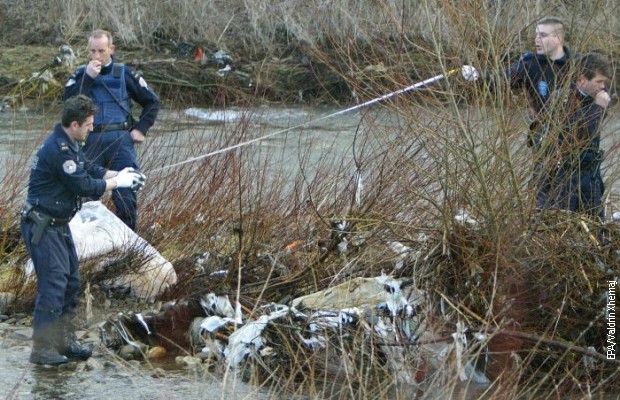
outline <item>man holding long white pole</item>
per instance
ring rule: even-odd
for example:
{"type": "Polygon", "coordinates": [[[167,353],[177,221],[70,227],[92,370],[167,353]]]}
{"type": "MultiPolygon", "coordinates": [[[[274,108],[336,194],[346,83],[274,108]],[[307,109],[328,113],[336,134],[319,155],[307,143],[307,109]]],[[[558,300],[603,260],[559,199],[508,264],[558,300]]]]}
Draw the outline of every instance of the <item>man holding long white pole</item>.
{"type": "MultiPolygon", "coordinates": [[[[542,166],[538,161],[539,156],[538,152],[542,139],[542,130],[540,129],[548,117],[549,99],[553,91],[564,86],[569,70],[570,51],[565,44],[565,28],[563,23],[560,19],[553,17],[546,17],[537,22],[535,37],[535,53],[526,52],[506,70],[506,74],[511,88],[521,88],[525,91],[530,122],[530,127],[528,137],[528,146],[533,148],[535,161],[533,179],[536,189],[536,208],[545,208],[549,195],[549,182],[542,170],[542,166]]],[[[464,78],[469,81],[476,81],[481,75],[475,68],[469,65],[464,65],[461,71],[464,78]]],[[[497,84],[500,77],[495,74],[487,73],[483,78],[492,85],[497,84]]]]}

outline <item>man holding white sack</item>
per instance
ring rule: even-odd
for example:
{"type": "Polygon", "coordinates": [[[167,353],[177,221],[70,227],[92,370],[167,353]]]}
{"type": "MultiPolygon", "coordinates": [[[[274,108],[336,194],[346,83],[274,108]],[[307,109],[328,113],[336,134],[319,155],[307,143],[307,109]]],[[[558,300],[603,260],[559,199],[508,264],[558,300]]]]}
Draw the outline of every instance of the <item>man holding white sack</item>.
{"type": "Polygon", "coordinates": [[[77,340],[73,323],[79,299],[80,281],[77,253],[68,223],[80,208],[82,197],[100,197],[107,191],[119,188],[141,189],[145,182],[145,176],[129,167],[119,172],[104,169],[85,160],[81,145],[92,130],[96,108],[91,99],[83,95],[78,95],[65,102],[61,120],[36,153],[32,162],[28,188],[27,200],[22,211],[20,224],[23,238],[34,265],[37,278],[37,291],[33,319],[33,348],[30,357],[30,363],[52,365],[66,363],[69,359],[84,360],[90,357],[91,349],[80,344],[77,340]]]}

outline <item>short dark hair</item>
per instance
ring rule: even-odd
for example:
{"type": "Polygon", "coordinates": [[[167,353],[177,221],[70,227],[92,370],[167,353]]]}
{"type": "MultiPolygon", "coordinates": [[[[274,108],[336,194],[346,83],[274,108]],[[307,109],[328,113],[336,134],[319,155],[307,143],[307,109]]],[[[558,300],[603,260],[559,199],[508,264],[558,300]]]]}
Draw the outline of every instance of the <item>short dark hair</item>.
{"type": "Polygon", "coordinates": [[[80,125],[84,123],[88,117],[95,115],[97,109],[92,100],[87,95],[79,94],[81,95],[73,96],[65,101],[61,122],[63,127],[69,127],[73,121],[77,121],[80,125]]]}
{"type": "Polygon", "coordinates": [[[604,55],[594,51],[583,54],[576,59],[576,69],[577,77],[583,75],[586,79],[591,80],[598,73],[611,80],[612,74],[611,61],[604,55]]]}

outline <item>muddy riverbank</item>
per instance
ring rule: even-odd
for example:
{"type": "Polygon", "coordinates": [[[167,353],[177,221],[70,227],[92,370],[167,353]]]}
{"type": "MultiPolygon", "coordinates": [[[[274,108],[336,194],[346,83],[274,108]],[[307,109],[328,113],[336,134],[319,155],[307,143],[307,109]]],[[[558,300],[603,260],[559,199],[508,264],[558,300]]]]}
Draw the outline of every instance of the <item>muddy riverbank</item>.
{"type": "Polygon", "coordinates": [[[99,399],[103,398],[134,399],[264,399],[275,398],[266,392],[237,380],[224,385],[222,376],[213,375],[201,365],[179,365],[172,359],[147,363],[138,361],[124,361],[101,346],[96,346],[92,357],[87,362],[72,362],[60,367],[35,366],[27,362],[32,343],[27,338],[31,331],[27,328],[4,323],[0,323],[0,334],[3,338],[0,347],[2,354],[0,358],[0,394],[6,400],[45,399],[99,399]]]}

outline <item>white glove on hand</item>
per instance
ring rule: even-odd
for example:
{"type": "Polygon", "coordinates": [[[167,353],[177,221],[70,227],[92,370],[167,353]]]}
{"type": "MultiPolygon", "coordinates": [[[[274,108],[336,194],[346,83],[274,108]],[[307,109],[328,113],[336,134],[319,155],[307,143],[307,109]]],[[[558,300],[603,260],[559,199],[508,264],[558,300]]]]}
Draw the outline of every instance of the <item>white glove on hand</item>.
{"type": "Polygon", "coordinates": [[[473,66],[469,65],[463,65],[461,69],[461,73],[464,79],[470,82],[473,82],[477,80],[480,76],[478,72],[473,66]]]}
{"type": "Polygon", "coordinates": [[[137,192],[138,191],[144,188],[146,180],[146,176],[140,172],[138,171],[133,172],[138,175],[137,180],[135,180],[133,185],[131,187],[132,190],[137,192]]]}
{"type": "Polygon", "coordinates": [[[129,171],[123,170],[114,178],[117,184],[117,188],[132,188],[136,185],[139,185],[141,181],[143,187],[144,181],[142,175],[137,172],[133,171],[129,171]]]}
{"type": "Polygon", "coordinates": [[[138,172],[132,167],[125,167],[123,170],[119,171],[119,174],[125,172],[138,172]]]}

